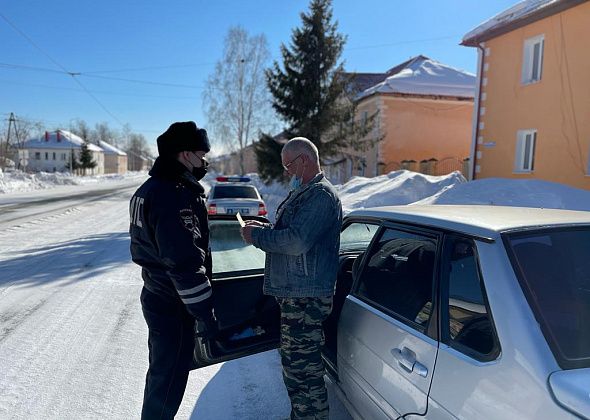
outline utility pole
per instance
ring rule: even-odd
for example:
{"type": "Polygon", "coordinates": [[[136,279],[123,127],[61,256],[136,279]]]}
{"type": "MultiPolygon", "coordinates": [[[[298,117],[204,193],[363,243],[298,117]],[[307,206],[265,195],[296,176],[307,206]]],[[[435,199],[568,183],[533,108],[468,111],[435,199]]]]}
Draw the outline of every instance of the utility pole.
{"type": "Polygon", "coordinates": [[[17,123],[14,113],[11,112],[9,118],[8,122],[8,126],[6,138],[6,144],[4,149],[4,153],[2,153],[2,148],[0,144],[0,155],[3,159],[0,161],[0,165],[4,168],[6,167],[7,160],[9,157],[10,152],[12,148],[11,141],[11,127],[14,131],[16,142],[16,165],[17,169],[20,169],[20,159],[19,152],[21,146],[16,121],[17,123]]]}

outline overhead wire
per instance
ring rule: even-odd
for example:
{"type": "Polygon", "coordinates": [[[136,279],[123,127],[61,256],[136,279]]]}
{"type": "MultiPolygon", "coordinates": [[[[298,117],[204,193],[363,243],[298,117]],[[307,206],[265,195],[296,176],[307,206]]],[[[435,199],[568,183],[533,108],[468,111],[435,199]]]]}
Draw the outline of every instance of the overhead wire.
{"type": "Polygon", "coordinates": [[[53,63],[62,70],[70,76],[71,76],[74,81],[109,115],[118,123],[122,126],[126,125],[117,117],[97,98],[77,79],[78,73],[68,71],[67,69],[35,43],[28,35],[21,30],[7,18],[4,14],[0,12],[0,17],[14,29],[18,33],[23,37],[34,47],[53,63]]]}

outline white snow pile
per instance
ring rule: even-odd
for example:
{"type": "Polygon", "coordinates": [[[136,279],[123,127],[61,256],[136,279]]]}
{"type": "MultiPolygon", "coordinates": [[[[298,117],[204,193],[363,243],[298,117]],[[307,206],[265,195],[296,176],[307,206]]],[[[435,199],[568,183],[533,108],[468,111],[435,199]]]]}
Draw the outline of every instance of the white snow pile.
{"type": "Polygon", "coordinates": [[[446,189],[441,190],[431,196],[419,201],[413,204],[473,204],[507,206],[532,207],[577,210],[590,211],[590,191],[575,188],[562,184],[539,180],[520,180],[496,178],[487,178],[458,184],[446,189]]]}
{"type": "Polygon", "coordinates": [[[115,174],[104,175],[82,176],[73,175],[69,173],[54,172],[50,173],[46,172],[28,173],[18,170],[4,171],[3,173],[0,169],[0,194],[31,191],[52,188],[64,185],[79,185],[98,184],[107,181],[117,181],[123,179],[136,177],[140,176],[145,178],[146,172],[129,172],[123,175],[115,174]]]}
{"type": "Polygon", "coordinates": [[[362,208],[395,205],[407,205],[425,199],[460,184],[466,183],[465,179],[458,171],[442,176],[431,176],[404,170],[400,170],[372,178],[354,177],[346,183],[337,188],[342,202],[343,210],[345,214],[353,210],[362,208]]]}
{"type": "Polygon", "coordinates": [[[367,89],[360,94],[359,98],[365,97],[377,93],[399,93],[423,95],[439,95],[454,96],[468,98],[473,98],[475,93],[476,79],[476,75],[449,66],[432,59],[422,56],[418,56],[413,59],[403,70],[387,78],[382,82],[375,85],[367,89]]]}

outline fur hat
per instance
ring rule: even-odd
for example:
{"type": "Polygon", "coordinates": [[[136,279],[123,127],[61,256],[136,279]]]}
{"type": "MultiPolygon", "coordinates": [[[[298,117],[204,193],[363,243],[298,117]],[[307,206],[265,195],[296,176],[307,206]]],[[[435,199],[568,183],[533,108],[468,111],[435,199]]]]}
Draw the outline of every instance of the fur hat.
{"type": "Polygon", "coordinates": [[[158,152],[160,156],[166,155],[170,156],[183,151],[199,151],[210,152],[210,145],[206,130],[197,128],[197,125],[192,121],[186,122],[175,122],[162,134],[157,139],[158,152]]]}

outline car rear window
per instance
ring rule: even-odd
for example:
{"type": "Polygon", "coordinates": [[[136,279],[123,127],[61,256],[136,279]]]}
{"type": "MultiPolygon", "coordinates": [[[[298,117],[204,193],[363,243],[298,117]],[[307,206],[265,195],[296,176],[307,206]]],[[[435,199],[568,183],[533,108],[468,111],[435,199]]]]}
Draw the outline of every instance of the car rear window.
{"type": "Polygon", "coordinates": [[[238,198],[259,199],[258,195],[254,187],[250,186],[234,185],[218,185],[214,187],[212,198],[215,199],[234,198],[238,198]]]}
{"type": "Polygon", "coordinates": [[[213,279],[221,277],[228,273],[245,272],[262,272],[264,268],[265,258],[265,252],[251,245],[245,243],[240,232],[240,226],[237,219],[229,220],[216,220],[214,219],[210,221],[210,242],[212,257],[213,275],[213,279]]]}
{"type": "Polygon", "coordinates": [[[508,234],[506,238],[513,265],[526,295],[545,336],[559,364],[563,369],[590,367],[590,290],[590,227],[579,227],[575,228],[556,228],[508,234]]]}

